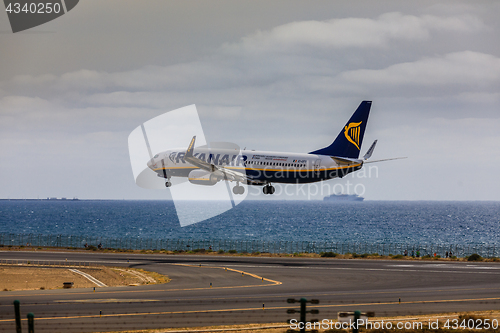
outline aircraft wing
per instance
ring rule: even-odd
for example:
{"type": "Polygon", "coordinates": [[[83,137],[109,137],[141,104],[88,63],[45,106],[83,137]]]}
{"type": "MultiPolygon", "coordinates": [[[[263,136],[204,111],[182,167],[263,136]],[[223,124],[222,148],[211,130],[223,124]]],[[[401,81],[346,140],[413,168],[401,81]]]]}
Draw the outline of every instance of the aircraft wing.
{"type": "Polygon", "coordinates": [[[206,162],[198,158],[193,155],[194,147],[196,136],[194,136],[191,141],[185,154],[184,159],[185,160],[193,165],[198,167],[201,169],[214,173],[218,176],[224,179],[246,183],[254,183],[256,182],[248,178],[246,174],[215,165],[211,163],[206,162]]]}

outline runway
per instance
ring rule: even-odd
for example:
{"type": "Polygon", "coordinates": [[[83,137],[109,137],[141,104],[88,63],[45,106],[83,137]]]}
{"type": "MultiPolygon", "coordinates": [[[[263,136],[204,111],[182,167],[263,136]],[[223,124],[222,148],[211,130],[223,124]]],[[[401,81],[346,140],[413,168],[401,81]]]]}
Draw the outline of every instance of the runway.
{"type": "Polygon", "coordinates": [[[287,304],[287,298],[319,299],[320,303],[309,308],[321,311],[309,319],[336,319],[338,311],[374,311],[377,316],[415,315],[461,311],[500,310],[500,264],[432,261],[372,260],[349,260],[309,258],[190,255],[158,255],[64,252],[28,252],[2,251],[0,259],[59,260],[90,262],[103,265],[140,268],[168,275],[172,280],[169,284],[107,288],[53,290],[0,292],[0,331],[12,331],[14,327],[13,300],[21,300],[22,317],[26,319],[26,313],[34,312],[37,331],[66,332],[85,332],[133,329],[187,327],[233,324],[283,322],[296,316],[285,313],[287,309],[298,308],[297,304],[287,304]]]}

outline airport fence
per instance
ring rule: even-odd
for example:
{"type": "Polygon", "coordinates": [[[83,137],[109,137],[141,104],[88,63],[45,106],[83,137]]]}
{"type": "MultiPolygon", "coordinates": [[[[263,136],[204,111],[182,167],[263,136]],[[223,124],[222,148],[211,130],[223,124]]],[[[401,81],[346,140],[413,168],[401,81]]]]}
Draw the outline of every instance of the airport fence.
{"type": "Polygon", "coordinates": [[[220,251],[238,253],[262,253],[283,254],[306,253],[318,253],[331,252],[341,254],[354,253],[359,254],[402,255],[406,254],[411,255],[429,256],[439,255],[443,258],[446,253],[459,257],[464,257],[476,253],[483,257],[490,258],[499,256],[499,248],[494,244],[444,244],[394,243],[337,242],[325,241],[295,241],[210,239],[199,240],[189,239],[164,239],[142,238],[112,238],[93,236],[44,235],[40,234],[14,234],[0,233],[0,246],[56,247],[65,248],[111,249],[120,250],[157,250],[195,252],[210,250],[216,252],[220,251]]]}

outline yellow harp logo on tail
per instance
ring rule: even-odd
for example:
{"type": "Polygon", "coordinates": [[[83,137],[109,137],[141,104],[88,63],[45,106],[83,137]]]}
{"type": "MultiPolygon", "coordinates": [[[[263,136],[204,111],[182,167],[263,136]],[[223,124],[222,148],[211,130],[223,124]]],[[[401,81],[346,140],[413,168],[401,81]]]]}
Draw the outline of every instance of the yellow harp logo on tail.
{"type": "Polygon", "coordinates": [[[359,145],[360,133],[361,131],[360,126],[362,122],[358,122],[360,123],[349,123],[345,128],[344,134],[348,141],[355,145],[359,151],[360,149],[359,145]]]}

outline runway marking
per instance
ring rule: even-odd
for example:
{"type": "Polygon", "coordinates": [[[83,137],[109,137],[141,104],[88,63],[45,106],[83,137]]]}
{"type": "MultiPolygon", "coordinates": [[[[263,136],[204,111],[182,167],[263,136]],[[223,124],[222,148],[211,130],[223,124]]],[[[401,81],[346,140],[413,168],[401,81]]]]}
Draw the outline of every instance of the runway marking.
{"type": "Polygon", "coordinates": [[[100,281],[95,278],[89,274],[83,272],[76,269],[69,269],[69,271],[83,276],[90,281],[100,287],[107,287],[107,285],[100,281]]]}
{"type": "Polygon", "coordinates": [[[258,275],[230,268],[218,266],[206,265],[202,265],[184,264],[180,264],[176,263],[178,264],[173,264],[171,265],[184,266],[190,267],[211,268],[215,268],[233,271],[235,272],[244,274],[253,277],[262,281],[268,281],[272,283],[274,285],[280,285],[283,283],[282,282],[269,279],[263,277],[258,275]]]}
{"type": "MultiPolygon", "coordinates": [[[[49,317],[38,317],[36,321],[45,320],[53,320],[91,318],[110,317],[120,317],[139,316],[156,315],[179,314],[208,313],[236,312],[239,311],[264,311],[288,309],[291,306],[281,306],[277,307],[268,307],[264,310],[261,307],[247,308],[217,309],[203,310],[175,311],[147,312],[141,313],[102,314],[93,315],[71,316],[49,317]]],[[[342,304],[320,305],[315,305],[315,307],[322,308],[348,307],[359,306],[397,305],[404,304],[418,304],[441,303],[468,302],[473,301],[481,301],[500,300],[500,296],[495,298],[486,298],[464,299],[438,300],[430,300],[399,302],[400,301],[375,303],[360,303],[342,304]]],[[[16,319],[1,319],[0,322],[14,322],[16,319]]]]}
{"type": "Polygon", "coordinates": [[[159,302],[162,300],[146,299],[85,299],[83,300],[55,300],[52,302],[59,303],[130,303],[149,302],[159,302]]]}
{"type": "Polygon", "coordinates": [[[394,264],[396,265],[387,265],[385,266],[394,267],[413,267],[416,265],[410,264],[398,265],[394,264]]]}

